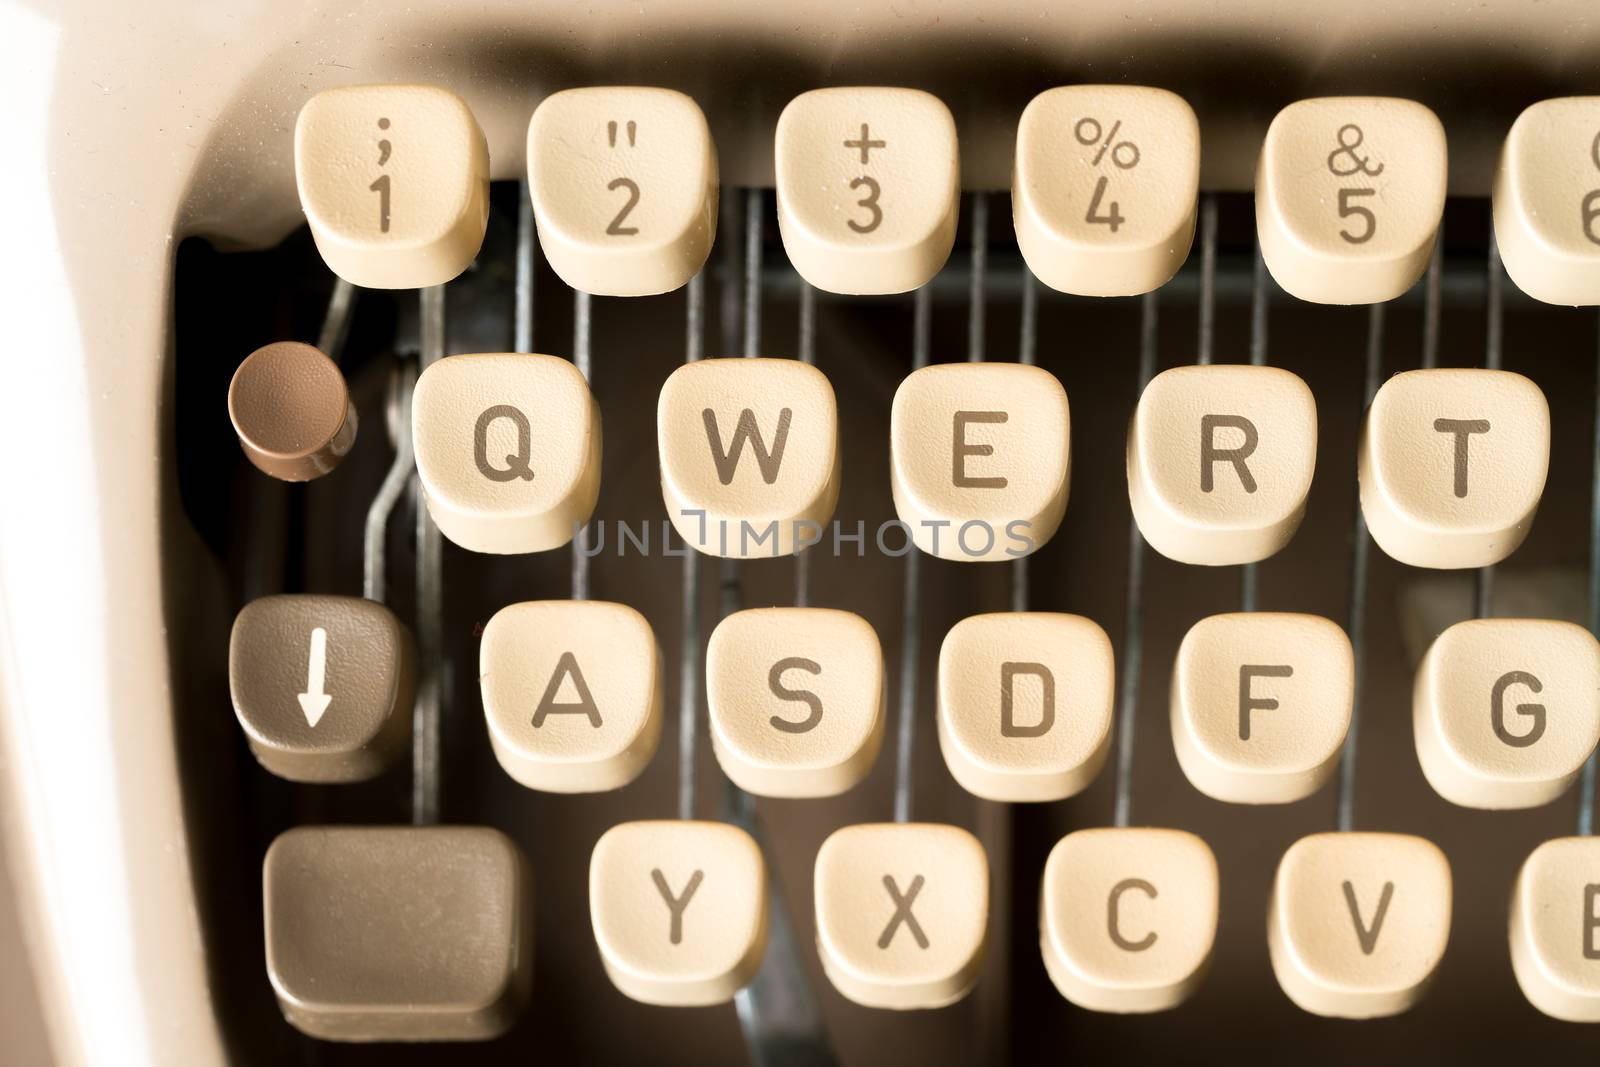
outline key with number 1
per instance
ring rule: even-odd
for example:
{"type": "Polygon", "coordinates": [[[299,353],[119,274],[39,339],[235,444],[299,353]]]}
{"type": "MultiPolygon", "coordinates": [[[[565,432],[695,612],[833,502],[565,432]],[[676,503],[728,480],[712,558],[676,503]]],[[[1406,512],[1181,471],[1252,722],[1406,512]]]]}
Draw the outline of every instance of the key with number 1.
{"type": "Polygon", "coordinates": [[[450,281],[472,262],[481,246],[488,216],[488,154],[484,135],[464,101],[446,89],[425,85],[367,85],[330,89],[316,95],[302,108],[295,129],[295,165],[299,197],[320,254],[335,273],[356,285],[387,289],[428,287],[450,281]]]}

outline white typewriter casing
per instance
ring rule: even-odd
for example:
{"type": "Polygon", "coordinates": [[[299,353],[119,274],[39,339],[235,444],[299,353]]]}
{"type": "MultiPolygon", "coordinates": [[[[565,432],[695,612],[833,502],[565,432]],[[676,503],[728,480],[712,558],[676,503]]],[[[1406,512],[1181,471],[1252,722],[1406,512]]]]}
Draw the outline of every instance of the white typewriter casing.
{"type": "Polygon", "coordinates": [[[964,188],[1007,188],[1016,118],[1033,93],[1061,83],[1128,80],[1183,92],[1201,117],[1204,188],[1248,189],[1262,132],[1278,106],[1300,97],[1358,90],[1414,96],[1437,110],[1450,134],[1452,192],[1486,194],[1499,141],[1522,101],[1586,89],[1600,45],[1600,15],[1592,0],[1529,0],[1474,6],[1365,0],[1314,6],[1259,0],[1114,2],[1053,0],[813,0],[802,5],[724,0],[438,0],[417,6],[341,0],[0,0],[0,122],[9,213],[0,292],[10,329],[0,414],[0,820],[57,1057],[65,1063],[225,1063],[229,1052],[207,988],[204,935],[193,886],[173,734],[186,608],[216,593],[216,576],[174,500],[170,421],[172,270],[178,243],[192,234],[241,249],[272,245],[302,221],[293,186],[292,132],[297,111],[311,94],[334,85],[398,81],[436,82],[464,96],[487,135],[495,179],[521,177],[527,118],[548,92],[579,84],[664,84],[693,94],[709,116],[726,185],[770,185],[772,132],[779,108],[799,90],[830,84],[906,84],[941,94],[958,120],[964,188]]]}

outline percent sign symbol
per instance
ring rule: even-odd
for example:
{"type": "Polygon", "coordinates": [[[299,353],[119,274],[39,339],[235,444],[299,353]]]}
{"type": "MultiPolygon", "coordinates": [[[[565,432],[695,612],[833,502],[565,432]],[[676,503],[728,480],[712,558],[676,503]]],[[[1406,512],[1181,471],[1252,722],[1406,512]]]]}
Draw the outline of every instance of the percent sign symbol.
{"type": "Polygon", "coordinates": [[[1116,141],[1122,120],[1114,120],[1109,132],[1104,132],[1101,122],[1091,116],[1078,119],[1074,129],[1075,139],[1083,146],[1100,145],[1091,162],[1091,166],[1099,166],[1106,153],[1110,151],[1112,161],[1119,169],[1130,170],[1136,167],[1140,161],[1140,151],[1137,145],[1130,140],[1116,141]]]}

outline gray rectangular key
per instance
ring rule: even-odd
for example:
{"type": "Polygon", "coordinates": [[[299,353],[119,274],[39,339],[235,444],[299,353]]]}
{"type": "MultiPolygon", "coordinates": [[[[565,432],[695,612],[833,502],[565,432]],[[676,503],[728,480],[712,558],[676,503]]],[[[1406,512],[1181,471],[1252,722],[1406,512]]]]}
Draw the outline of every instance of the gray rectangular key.
{"type": "Polygon", "coordinates": [[[526,1000],[532,975],[532,875],[516,844],[499,831],[484,827],[301,827],[281,834],[267,852],[263,872],[267,972],[286,1020],[306,1034],[332,1041],[474,1040],[494,1037],[511,1027],[526,1000]]]}

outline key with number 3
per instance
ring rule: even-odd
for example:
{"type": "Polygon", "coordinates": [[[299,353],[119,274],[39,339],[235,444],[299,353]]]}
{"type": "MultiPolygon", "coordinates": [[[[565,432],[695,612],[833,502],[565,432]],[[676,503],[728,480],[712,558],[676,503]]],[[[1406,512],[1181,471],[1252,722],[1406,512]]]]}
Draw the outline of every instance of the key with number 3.
{"type": "Polygon", "coordinates": [[[945,105],[933,95],[913,89],[866,87],[813,90],[793,99],[784,109],[776,131],[775,162],[779,224],[785,248],[795,268],[813,287],[840,294],[887,294],[905,292],[923,285],[943,266],[953,245],[959,206],[958,152],[954,120],[945,105]]]}

